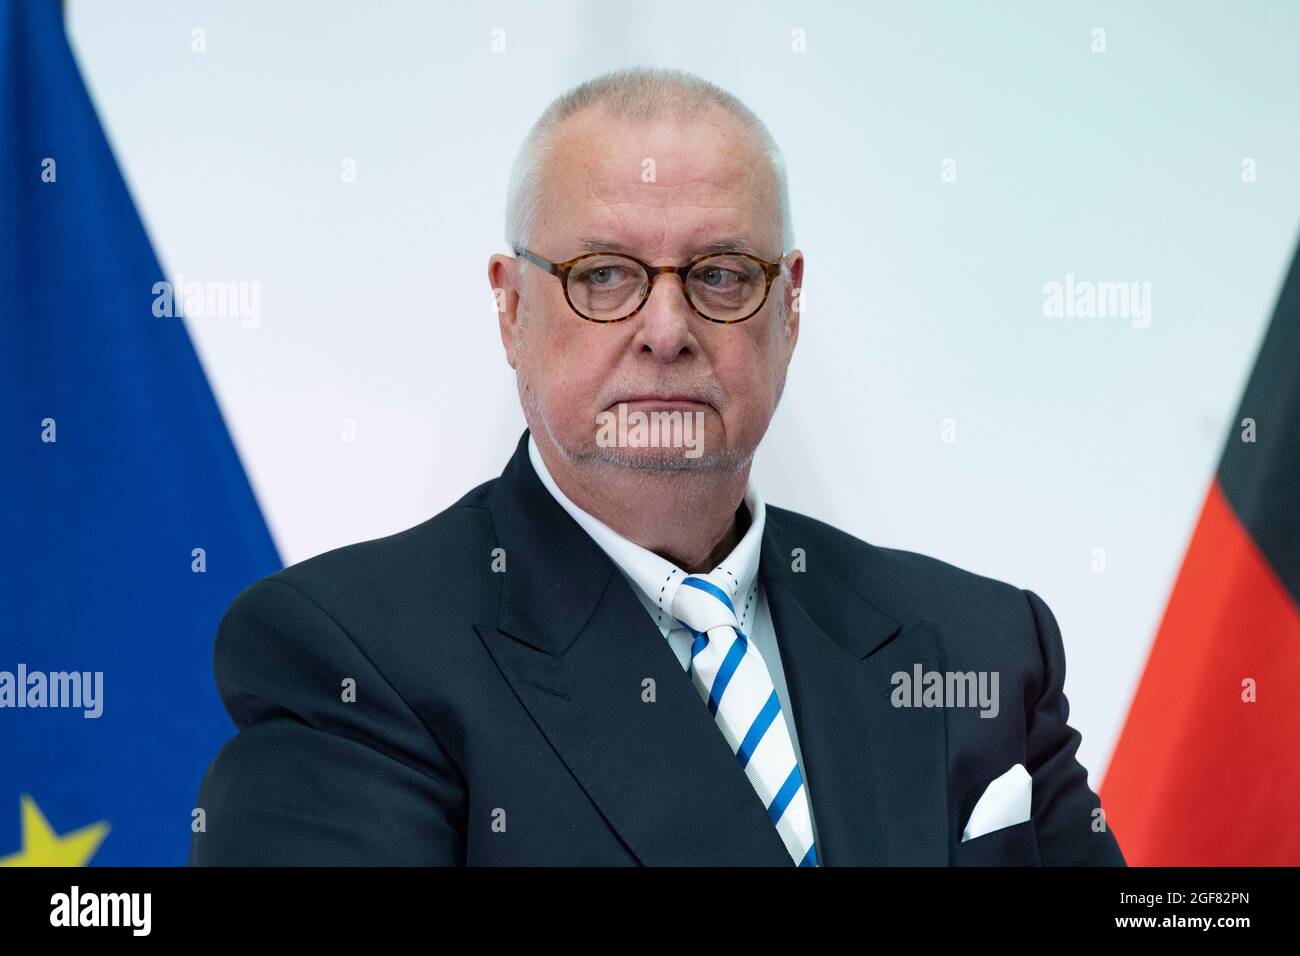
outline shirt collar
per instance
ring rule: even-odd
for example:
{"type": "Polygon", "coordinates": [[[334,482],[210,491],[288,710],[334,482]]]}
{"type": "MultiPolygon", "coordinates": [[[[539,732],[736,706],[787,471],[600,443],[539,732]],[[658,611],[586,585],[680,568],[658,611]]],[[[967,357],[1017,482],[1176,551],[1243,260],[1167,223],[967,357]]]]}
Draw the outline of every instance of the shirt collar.
{"type": "MultiPolygon", "coordinates": [[[[530,433],[527,441],[530,460],[542,483],[556,500],[605,552],[631,583],[642,602],[655,616],[661,627],[672,626],[671,603],[681,579],[688,574],[671,562],[629,540],[574,504],[559,488],[550,474],[530,433]]],[[[751,518],[749,528],[731,553],[716,566],[714,578],[728,581],[733,601],[748,595],[757,577],[765,518],[765,504],[751,477],[747,485],[744,501],[751,518]]]]}

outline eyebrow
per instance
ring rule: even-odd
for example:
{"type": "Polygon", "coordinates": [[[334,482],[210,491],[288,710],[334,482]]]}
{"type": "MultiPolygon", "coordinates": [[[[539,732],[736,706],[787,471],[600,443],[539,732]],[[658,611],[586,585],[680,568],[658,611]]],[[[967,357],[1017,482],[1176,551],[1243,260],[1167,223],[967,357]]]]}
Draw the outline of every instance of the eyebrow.
{"type": "MultiPolygon", "coordinates": [[[[687,258],[718,253],[746,253],[752,255],[759,255],[752,244],[742,237],[725,237],[695,248],[687,258]]],[[[580,240],[581,247],[587,252],[599,252],[606,251],[634,256],[638,255],[631,247],[618,241],[597,237],[587,237],[580,240]]]]}

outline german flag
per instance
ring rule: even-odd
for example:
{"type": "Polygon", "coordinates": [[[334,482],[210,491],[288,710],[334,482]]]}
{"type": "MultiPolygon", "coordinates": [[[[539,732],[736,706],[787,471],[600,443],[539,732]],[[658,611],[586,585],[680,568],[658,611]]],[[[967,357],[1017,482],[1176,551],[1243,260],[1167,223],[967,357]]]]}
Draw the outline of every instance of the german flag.
{"type": "Polygon", "coordinates": [[[1299,865],[1300,861],[1300,251],[1292,263],[1106,775],[1101,792],[1104,810],[1130,865],[1205,866],[1299,865]]]}

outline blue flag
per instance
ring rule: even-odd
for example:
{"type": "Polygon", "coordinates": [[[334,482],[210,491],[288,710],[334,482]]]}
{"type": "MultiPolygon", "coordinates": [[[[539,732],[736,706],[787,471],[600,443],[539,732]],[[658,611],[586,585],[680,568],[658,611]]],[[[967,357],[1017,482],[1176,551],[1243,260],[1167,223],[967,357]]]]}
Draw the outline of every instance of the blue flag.
{"type": "Polygon", "coordinates": [[[239,590],[282,565],[181,318],[155,315],[156,285],[165,279],[82,83],[55,0],[0,1],[0,505],[0,864],[172,865],[186,862],[202,773],[233,729],[216,692],[212,668],[213,639],[221,614],[239,590]]]}

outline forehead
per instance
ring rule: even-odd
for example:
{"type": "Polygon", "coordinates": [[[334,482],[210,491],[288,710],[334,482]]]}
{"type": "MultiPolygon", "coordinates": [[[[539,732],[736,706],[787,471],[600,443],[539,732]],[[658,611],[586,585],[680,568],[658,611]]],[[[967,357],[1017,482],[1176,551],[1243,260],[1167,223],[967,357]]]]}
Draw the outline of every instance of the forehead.
{"type": "Polygon", "coordinates": [[[592,240],[605,240],[656,261],[686,258],[720,239],[745,239],[761,256],[780,256],[780,222],[775,174],[759,140],[737,120],[718,108],[688,119],[667,116],[641,121],[613,118],[600,106],[572,116],[553,134],[543,176],[534,240],[556,256],[567,257],[583,252],[592,240]]]}

